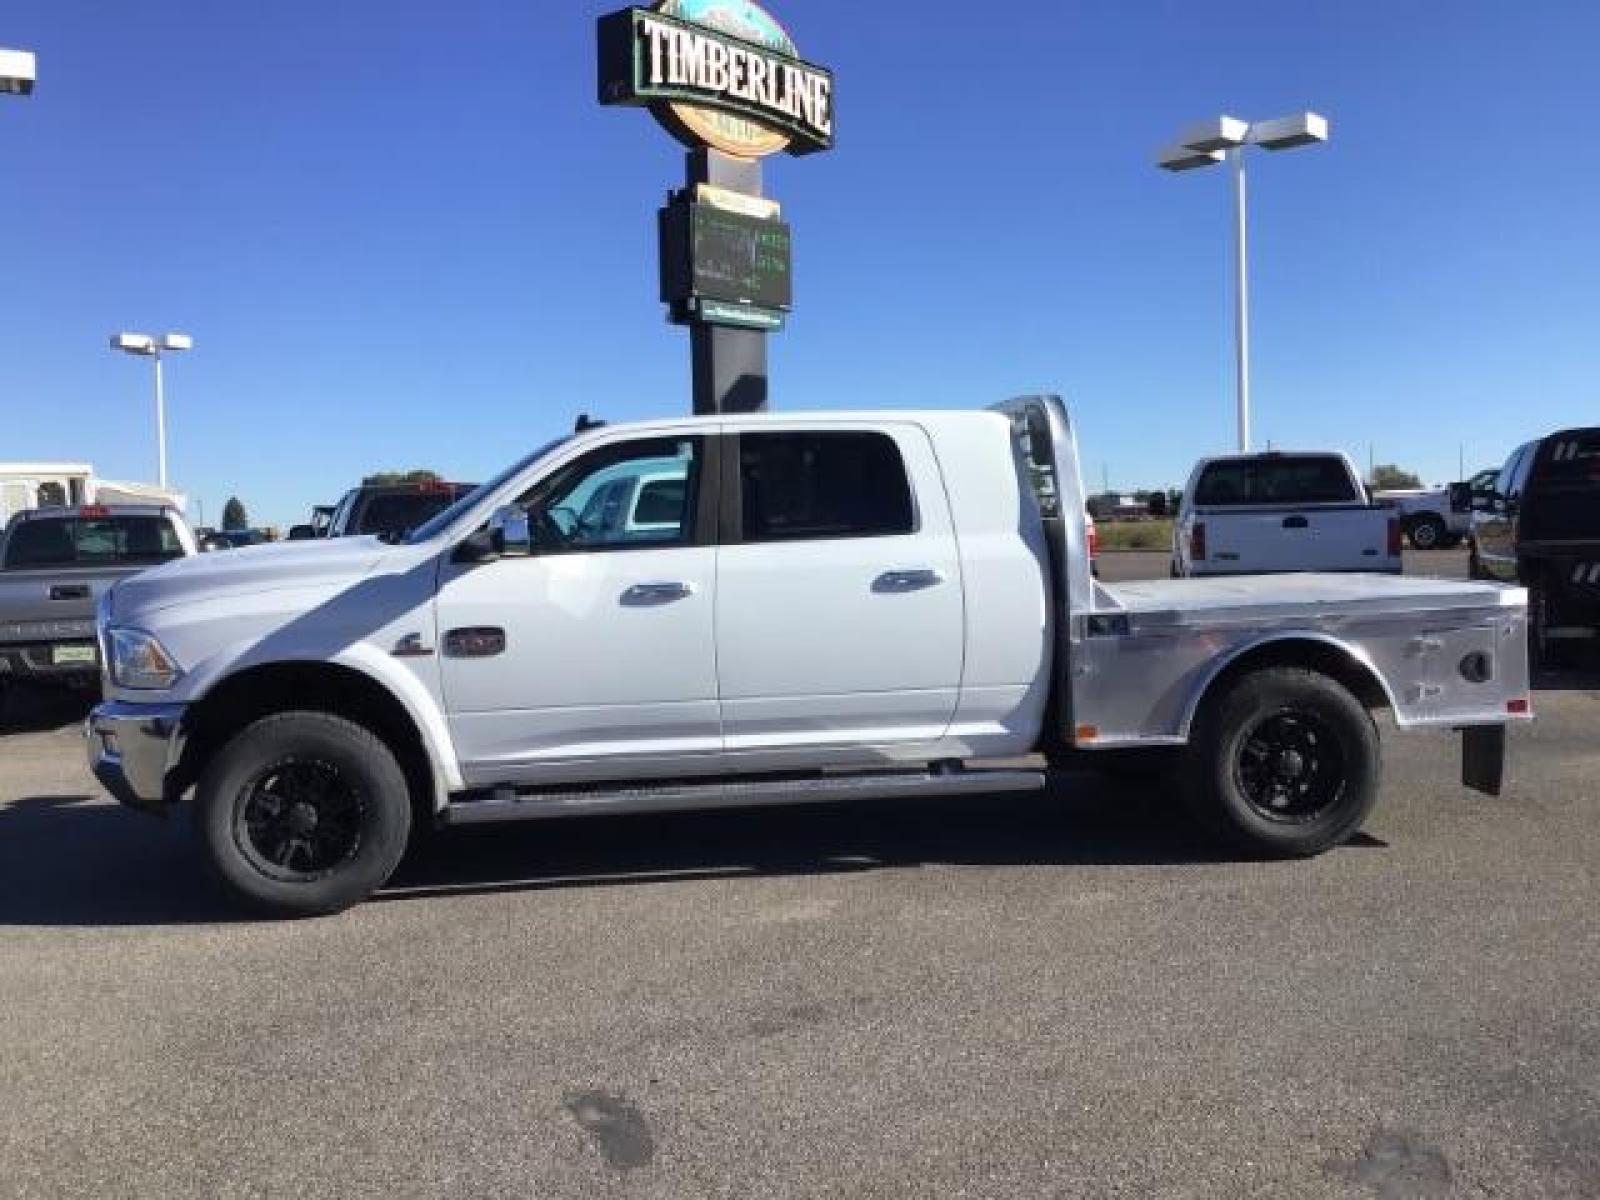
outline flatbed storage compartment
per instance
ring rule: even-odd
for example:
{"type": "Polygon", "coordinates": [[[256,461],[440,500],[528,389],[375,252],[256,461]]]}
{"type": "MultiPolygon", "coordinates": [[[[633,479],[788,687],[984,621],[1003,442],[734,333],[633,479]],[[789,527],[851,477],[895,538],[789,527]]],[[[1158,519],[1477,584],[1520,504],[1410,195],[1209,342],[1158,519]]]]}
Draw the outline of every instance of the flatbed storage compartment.
{"type": "Polygon", "coordinates": [[[1287,664],[1334,668],[1379,687],[1400,726],[1471,726],[1522,716],[1528,699],[1519,680],[1526,680],[1525,590],[1496,584],[1378,575],[1305,574],[1293,575],[1165,580],[1098,586],[1095,610],[1074,621],[1073,670],[1075,733],[1079,745],[1118,746],[1183,742],[1210,682],[1250,654],[1279,654],[1287,664]]]}

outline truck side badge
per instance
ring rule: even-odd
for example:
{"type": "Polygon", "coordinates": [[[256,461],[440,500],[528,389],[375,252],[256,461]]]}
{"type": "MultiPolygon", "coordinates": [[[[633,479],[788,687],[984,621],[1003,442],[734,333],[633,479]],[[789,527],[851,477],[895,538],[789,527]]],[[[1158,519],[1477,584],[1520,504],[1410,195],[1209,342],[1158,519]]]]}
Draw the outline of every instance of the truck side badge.
{"type": "Polygon", "coordinates": [[[445,635],[443,643],[445,655],[450,657],[473,658],[494,656],[504,652],[506,645],[506,637],[504,629],[497,627],[468,627],[449,630],[445,635]]]}
{"type": "Polygon", "coordinates": [[[424,644],[421,633],[413,632],[402,636],[393,647],[392,654],[396,657],[420,657],[431,656],[434,652],[432,648],[424,644]]]}

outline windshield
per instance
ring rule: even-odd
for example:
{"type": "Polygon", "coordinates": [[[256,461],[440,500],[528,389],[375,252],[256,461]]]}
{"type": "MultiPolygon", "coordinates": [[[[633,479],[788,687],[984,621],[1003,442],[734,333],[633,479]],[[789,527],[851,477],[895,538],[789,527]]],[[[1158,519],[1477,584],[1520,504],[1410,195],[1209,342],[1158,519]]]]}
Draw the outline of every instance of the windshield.
{"type": "Polygon", "coordinates": [[[499,474],[462,496],[423,524],[415,528],[402,540],[408,544],[417,544],[435,537],[481,500],[494,492],[534,463],[570,440],[568,437],[561,437],[546,444],[514,463],[499,474]]]}

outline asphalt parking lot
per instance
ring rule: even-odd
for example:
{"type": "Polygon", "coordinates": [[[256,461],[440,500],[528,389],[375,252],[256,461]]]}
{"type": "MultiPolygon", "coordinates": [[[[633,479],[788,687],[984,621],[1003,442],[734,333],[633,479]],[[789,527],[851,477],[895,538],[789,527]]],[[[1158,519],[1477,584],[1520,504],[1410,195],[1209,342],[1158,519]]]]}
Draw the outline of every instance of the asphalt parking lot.
{"type": "MultiPolygon", "coordinates": [[[[1309,863],[1229,862],[1193,839],[1158,790],[1074,776],[1044,799],[1008,797],[510,826],[453,832],[406,866],[386,896],[336,918],[285,925],[239,921],[218,907],[191,860],[184,827],[124,812],[101,796],[82,763],[72,703],[29,714],[0,734],[0,1189],[10,1195],[994,1196],[1600,1197],[1600,887],[1600,675],[1540,678],[1537,723],[1514,731],[1508,793],[1493,801],[1461,791],[1453,736],[1386,734],[1386,794],[1363,836],[1309,863]]],[[[1165,555],[1107,555],[1106,579],[1165,573],[1165,555]]],[[[1427,573],[1460,574],[1460,554],[1436,553],[1410,564],[1427,573]]]]}

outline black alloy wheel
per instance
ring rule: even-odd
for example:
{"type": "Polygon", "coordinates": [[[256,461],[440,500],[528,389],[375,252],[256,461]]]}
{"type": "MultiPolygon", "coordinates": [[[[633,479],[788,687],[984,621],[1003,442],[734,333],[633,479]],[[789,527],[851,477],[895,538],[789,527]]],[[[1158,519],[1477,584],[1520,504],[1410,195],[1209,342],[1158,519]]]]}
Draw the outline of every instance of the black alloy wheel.
{"type": "Polygon", "coordinates": [[[1313,712],[1285,710],[1263,718],[1241,738],[1234,766],[1238,788],[1252,808],[1265,819],[1287,823],[1312,822],[1338,802],[1345,785],[1343,752],[1333,731],[1313,712]]]}
{"type": "Polygon", "coordinates": [[[334,764],[321,760],[301,760],[290,757],[261,770],[241,788],[236,804],[234,833],[241,852],[264,876],[290,882],[301,882],[323,878],[356,855],[360,848],[365,801],[360,791],[334,764]]]}
{"type": "Polygon", "coordinates": [[[298,917],[336,913],[366,898],[388,879],[404,854],[412,824],[412,789],[393,748],[374,731],[333,713],[299,710],[268,715],[242,728],[215,752],[203,770],[195,791],[194,818],[206,862],[228,896],[244,907],[269,916],[298,917]]]}
{"type": "Polygon", "coordinates": [[[1346,840],[1360,828],[1376,801],[1381,773],[1380,745],[1371,714],[1347,687],[1324,673],[1300,667],[1264,666],[1223,683],[1202,705],[1190,732],[1179,775],[1187,808],[1200,825],[1225,845],[1259,854],[1296,857],[1318,854],[1346,840]]]}

